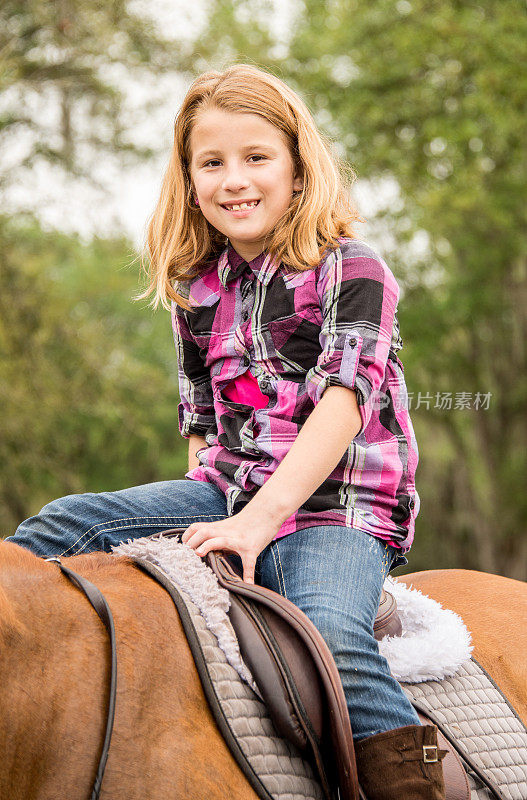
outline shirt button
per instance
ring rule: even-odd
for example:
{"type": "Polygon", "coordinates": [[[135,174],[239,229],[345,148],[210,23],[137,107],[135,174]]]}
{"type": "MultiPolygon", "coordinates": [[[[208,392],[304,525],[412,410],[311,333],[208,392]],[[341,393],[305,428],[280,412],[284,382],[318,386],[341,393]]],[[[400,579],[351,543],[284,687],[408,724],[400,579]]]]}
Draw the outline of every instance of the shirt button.
{"type": "Polygon", "coordinates": [[[356,346],[357,342],[358,341],[354,338],[353,337],[350,341],[350,345],[353,347],[356,346]]]}

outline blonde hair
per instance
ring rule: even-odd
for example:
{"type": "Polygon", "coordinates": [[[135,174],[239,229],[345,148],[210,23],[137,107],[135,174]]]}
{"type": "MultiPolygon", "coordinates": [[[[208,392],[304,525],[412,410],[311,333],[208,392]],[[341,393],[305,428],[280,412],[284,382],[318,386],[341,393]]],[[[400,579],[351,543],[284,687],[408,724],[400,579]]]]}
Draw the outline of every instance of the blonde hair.
{"type": "Polygon", "coordinates": [[[296,171],[303,179],[303,190],[293,194],[290,206],[269,234],[267,252],[279,262],[294,270],[310,269],[318,265],[325,249],[338,247],[338,236],[356,237],[351,226],[354,221],[362,221],[352,203],[346,184],[351,185],[355,178],[353,170],[331,154],[328,142],[318,130],[308,109],[298,95],[276,76],[249,64],[234,64],[222,72],[212,71],[201,74],[190,86],[174,123],[174,142],[170,160],[162,184],[159,200],[148,224],[146,245],[141,260],[150,283],[140,298],[154,294],[152,305],[156,308],[160,302],[167,309],[170,299],[188,310],[189,303],[174,290],[174,282],[189,280],[199,274],[226,246],[228,239],[210,224],[192,200],[190,173],[190,134],[199,114],[206,109],[219,109],[231,112],[259,114],[285,134],[296,171]],[[144,257],[146,249],[149,257],[149,268],[144,267],[144,257]]]}

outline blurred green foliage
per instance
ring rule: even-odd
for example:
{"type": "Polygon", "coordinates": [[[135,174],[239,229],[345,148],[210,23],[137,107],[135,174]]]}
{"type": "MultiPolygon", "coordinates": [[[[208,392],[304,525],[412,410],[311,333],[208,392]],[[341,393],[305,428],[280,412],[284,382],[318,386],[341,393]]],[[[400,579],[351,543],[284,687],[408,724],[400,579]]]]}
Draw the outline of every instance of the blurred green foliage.
{"type": "Polygon", "coordinates": [[[0,455],[0,522],[4,535],[13,532],[15,525],[54,497],[73,492],[112,490],[183,474],[187,458],[177,426],[177,373],[169,313],[152,311],[143,304],[130,302],[139,289],[137,263],[129,242],[97,240],[84,245],[77,237],[42,230],[36,220],[0,218],[0,398],[1,418],[0,455]]]}
{"type": "MultiPolygon", "coordinates": [[[[135,121],[131,109],[127,106],[126,79],[174,71],[174,41],[165,39],[156,29],[154,22],[133,10],[127,0],[109,0],[103,4],[95,0],[65,0],[57,4],[38,0],[4,0],[0,5],[0,90],[3,94],[0,116],[0,144],[5,153],[9,153],[0,170],[0,188],[24,179],[30,180],[32,171],[43,162],[67,173],[69,177],[83,178],[95,184],[94,167],[102,156],[119,153],[123,162],[132,163],[150,158],[155,153],[151,147],[139,145],[130,135],[135,121]]],[[[145,97],[140,115],[148,114],[158,100],[154,97],[145,97]]]]}

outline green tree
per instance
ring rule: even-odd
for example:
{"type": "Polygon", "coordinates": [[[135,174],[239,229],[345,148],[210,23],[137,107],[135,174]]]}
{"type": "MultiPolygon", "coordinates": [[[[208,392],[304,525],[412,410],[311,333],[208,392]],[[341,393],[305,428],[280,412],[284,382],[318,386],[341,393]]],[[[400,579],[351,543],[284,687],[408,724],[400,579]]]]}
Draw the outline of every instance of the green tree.
{"type": "Polygon", "coordinates": [[[154,147],[139,145],[133,135],[134,124],[154,110],[160,98],[155,94],[145,98],[135,118],[127,105],[127,86],[132,80],[153,79],[177,72],[185,45],[160,34],[152,18],[131,10],[126,0],[113,0],[103,3],[91,0],[68,0],[52,3],[39,0],[5,0],[0,7],[0,89],[3,93],[2,109],[0,113],[0,149],[7,155],[0,170],[0,188],[6,188],[16,182],[31,179],[35,169],[43,162],[72,177],[95,183],[94,167],[100,160],[118,155],[124,165],[151,158],[154,147]]]}
{"type": "Polygon", "coordinates": [[[2,424],[0,438],[0,521],[3,534],[10,534],[21,520],[38,511],[42,505],[57,496],[75,492],[112,490],[157,480],[182,477],[186,467],[186,449],[177,429],[177,372],[169,316],[130,302],[138,289],[137,264],[130,263],[131,244],[124,240],[97,240],[85,245],[76,236],[42,231],[36,221],[0,219],[0,404],[2,424]]]}
{"type": "MultiPolygon", "coordinates": [[[[37,220],[19,213],[11,219],[0,217],[0,397],[2,426],[0,432],[0,520],[5,533],[51,498],[70,492],[107,489],[183,475],[186,460],[184,443],[177,433],[177,390],[176,367],[168,316],[131,302],[138,289],[138,262],[130,242],[120,238],[82,243],[78,237],[43,231],[37,220]]],[[[176,73],[186,48],[160,34],[152,19],[132,10],[124,0],[46,3],[39,0],[8,0],[0,7],[0,85],[3,95],[0,117],[0,190],[33,185],[40,166],[53,167],[53,176],[66,176],[69,193],[76,179],[98,186],[94,167],[115,157],[123,167],[151,158],[155,145],[140,146],[134,136],[134,124],[156,108],[157,92],[146,98],[135,119],[126,100],[129,82],[149,78],[155,88],[160,76],[176,73]]]]}
{"type": "MultiPolygon", "coordinates": [[[[241,59],[271,68],[299,91],[358,174],[381,198],[386,181],[397,187],[398,197],[369,220],[374,235],[383,236],[382,251],[403,288],[399,314],[405,345],[403,357],[410,392],[432,395],[431,408],[422,405],[412,411],[421,455],[417,481],[422,503],[410,568],[462,566],[527,578],[524,488],[527,458],[525,348],[527,329],[527,259],[524,191],[527,76],[521,67],[527,22],[519,0],[451,2],[432,7],[422,0],[368,3],[363,0],[306,0],[297,6],[289,35],[272,28],[273,4],[259,0],[209,0],[207,25],[196,41],[168,43],[158,37],[147,21],[131,14],[124,2],[97,3],[25,4],[8,1],[1,9],[2,84],[15,104],[4,103],[0,124],[0,147],[7,153],[14,137],[25,132],[32,144],[21,163],[9,162],[0,172],[0,184],[27,178],[40,157],[72,173],[91,176],[90,164],[77,156],[91,136],[94,152],[133,151],[121,96],[112,81],[112,67],[184,71],[189,75],[241,59]],[[436,394],[491,393],[489,410],[434,408],[436,394]],[[61,111],[48,132],[32,113],[31,98],[48,89],[60,98],[61,111]]],[[[104,453],[114,453],[129,397],[138,388],[163,396],[162,365],[153,338],[136,336],[138,306],[129,306],[117,272],[108,267],[129,259],[128,245],[95,242],[90,251],[71,239],[3,226],[3,265],[8,271],[2,346],[21,358],[4,369],[4,393],[11,410],[6,452],[22,496],[29,485],[32,500],[95,485],[110,489],[96,445],[86,445],[86,436],[107,443],[104,453]],[[120,386],[112,384],[113,361],[105,365],[110,340],[122,342],[120,386]],[[39,413],[44,416],[38,451],[46,468],[40,471],[29,450],[31,426],[39,430],[39,413]],[[21,374],[37,377],[29,408],[21,374]],[[78,469],[72,442],[93,456],[78,469]],[[64,406],[67,423],[47,408],[64,406]],[[98,351],[97,365],[87,358],[93,343],[98,351]],[[78,325],[67,316],[75,307],[82,318],[78,325]],[[60,286],[49,279],[58,268],[61,272],[60,286]],[[38,319],[37,337],[27,319],[38,319]],[[115,280],[116,295],[103,292],[115,280]],[[116,336],[101,336],[102,324],[116,336]],[[69,397],[69,385],[84,387],[69,397]]],[[[151,395],[151,412],[162,416],[132,447],[126,474],[115,469],[112,489],[125,484],[143,463],[152,465],[150,475],[169,474],[184,467],[183,441],[177,436],[173,400],[160,407],[151,395]],[[136,454],[154,440],[161,448],[150,461],[136,454]]],[[[28,513],[11,503],[9,520],[28,513]]]]}

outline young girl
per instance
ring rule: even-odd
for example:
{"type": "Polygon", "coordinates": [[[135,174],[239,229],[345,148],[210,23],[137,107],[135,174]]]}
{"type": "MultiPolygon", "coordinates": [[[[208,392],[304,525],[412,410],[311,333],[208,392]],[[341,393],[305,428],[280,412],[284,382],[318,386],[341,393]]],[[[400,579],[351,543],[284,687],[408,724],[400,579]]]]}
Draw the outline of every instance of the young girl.
{"type": "Polygon", "coordinates": [[[149,230],[150,292],[166,307],[170,299],[180,381],[179,430],[189,441],[189,470],[184,479],[145,485],[111,493],[73,495],[50,502],[38,515],[24,522],[10,540],[42,556],[69,555],[111,547],[131,537],[147,536],[169,527],[185,527],[183,541],[200,554],[222,549],[242,566],[244,580],[259,583],[289,598],[308,615],[326,639],[340,673],[354,733],[359,777],[368,799],[445,797],[435,726],[423,726],[377,648],[372,631],[384,579],[410,548],[419,501],[414,482],[418,453],[407,404],[396,313],[399,290],[391,271],[373,250],[355,238],[351,225],[357,219],[338,169],[306,106],[290,88],[273,76],[250,65],[235,65],[222,72],[207,72],[192,83],[175,122],[174,148],[149,230]]]}

